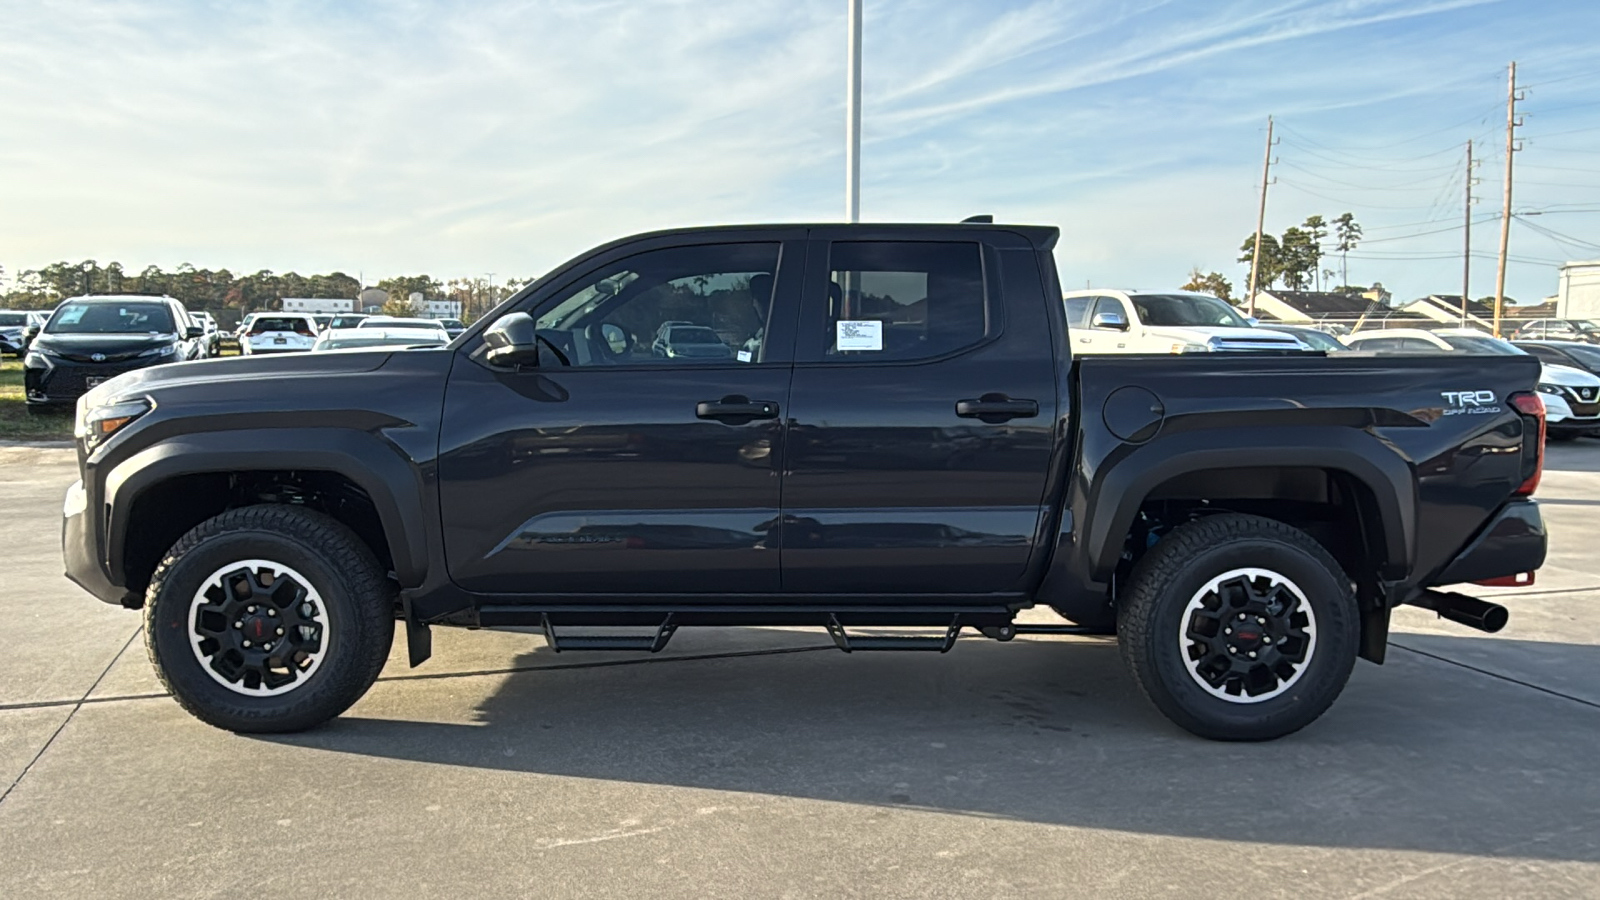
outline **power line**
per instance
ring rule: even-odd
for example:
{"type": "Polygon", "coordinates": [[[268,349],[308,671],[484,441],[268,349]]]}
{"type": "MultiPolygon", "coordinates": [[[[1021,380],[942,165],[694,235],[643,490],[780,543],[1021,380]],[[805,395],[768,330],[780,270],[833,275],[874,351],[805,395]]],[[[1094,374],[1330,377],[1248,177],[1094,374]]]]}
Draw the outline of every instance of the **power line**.
{"type": "MultiPolygon", "coordinates": [[[[1498,104],[1488,111],[1474,114],[1465,119],[1450,125],[1384,145],[1353,147],[1338,147],[1319,142],[1302,132],[1289,126],[1282,126],[1283,130],[1314,146],[1333,152],[1353,156],[1358,156],[1371,152],[1395,148],[1459,128],[1477,121],[1485,122],[1498,111],[1498,104]]],[[[1456,150],[1452,147],[1439,151],[1399,160],[1391,160],[1401,162],[1429,158],[1456,150]]]]}
{"type": "Polygon", "coordinates": [[[1349,206],[1370,209],[1405,210],[1429,210],[1436,208],[1437,204],[1424,205],[1420,204],[1402,206],[1350,201],[1348,198],[1334,197],[1323,194],[1297,182],[1280,178],[1277,183],[1292,187],[1306,194],[1335,203],[1344,204],[1349,206]]]}
{"type": "MultiPolygon", "coordinates": [[[[1281,162],[1280,164],[1339,186],[1367,190],[1397,191],[1422,191],[1435,190],[1435,186],[1423,185],[1413,186],[1391,185],[1367,185],[1335,179],[1291,162],[1281,162]]],[[[1438,177],[1446,177],[1442,172],[1438,177]]]]}

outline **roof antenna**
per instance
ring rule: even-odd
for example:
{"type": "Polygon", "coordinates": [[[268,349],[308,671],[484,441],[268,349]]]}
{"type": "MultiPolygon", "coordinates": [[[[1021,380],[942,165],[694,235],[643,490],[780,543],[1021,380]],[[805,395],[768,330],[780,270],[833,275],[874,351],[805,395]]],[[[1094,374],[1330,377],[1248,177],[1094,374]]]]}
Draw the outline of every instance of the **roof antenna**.
{"type": "Polygon", "coordinates": [[[985,214],[973,215],[961,220],[961,224],[994,224],[994,219],[993,215],[985,214]]]}

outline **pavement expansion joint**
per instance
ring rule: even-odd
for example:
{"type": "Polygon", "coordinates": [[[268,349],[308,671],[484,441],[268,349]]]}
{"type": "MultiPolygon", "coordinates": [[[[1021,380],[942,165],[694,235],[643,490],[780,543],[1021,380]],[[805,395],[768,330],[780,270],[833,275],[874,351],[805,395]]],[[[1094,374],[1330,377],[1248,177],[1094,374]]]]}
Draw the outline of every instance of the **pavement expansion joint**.
{"type": "Polygon", "coordinates": [[[134,631],[108,663],[79,700],[74,703],[73,708],[29,762],[0,796],[0,804],[3,804],[10,794],[21,782],[47,751],[106,676],[138,637],[142,631],[142,625],[134,631]]]}
{"type": "Polygon", "coordinates": [[[1476,666],[1391,641],[1390,646],[1450,665],[1459,667],[1486,676],[1574,702],[1595,709],[1600,709],[1599,703],[1476,666]]]}

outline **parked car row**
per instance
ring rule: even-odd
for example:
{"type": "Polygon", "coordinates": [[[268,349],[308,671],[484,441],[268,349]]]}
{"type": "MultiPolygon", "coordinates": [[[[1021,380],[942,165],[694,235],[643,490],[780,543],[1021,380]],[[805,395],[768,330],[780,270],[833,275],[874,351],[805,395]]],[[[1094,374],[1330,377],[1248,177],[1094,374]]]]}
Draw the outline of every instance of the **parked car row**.
{"type": "Polygon", "coordinates": [[[384,347],[441,347],[465,328],[460,321],[356,315],[317,316],[297,313],[251,313],[233,333],[224,333],[211,313],[190,311],[172,297],[139,295],[98,295],[67,299],[50,312],[0,311],[0,352],[23,356],[25,401],[30,411],[71,406],[90,389],[122,373],[159,364],[202,359],[219,355],[225,339],[236,342],[242,355],[384,347]]]}

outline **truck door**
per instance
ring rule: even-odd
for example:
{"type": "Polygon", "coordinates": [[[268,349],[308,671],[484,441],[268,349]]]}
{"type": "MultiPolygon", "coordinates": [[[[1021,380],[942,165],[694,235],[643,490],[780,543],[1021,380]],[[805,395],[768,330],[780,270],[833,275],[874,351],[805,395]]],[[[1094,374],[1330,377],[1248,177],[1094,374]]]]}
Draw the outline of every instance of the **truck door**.
{"type": "Polygon", "coordinates": [[[615,249],[530,297],[518,309],[532,315],[549,351],[537,367],[514,371],[489,366],[479,345],[468,342],[452,367],[445,400],[438,475],[447,562],[452,580],[470,591],[495,594],[614,595],[630,600],[652,595],[762,593],[779,590],[779,496],[782,418],[788,402],[794,322],[805,250],[804,230],[690,236],[615,249]]]}
{"type": "Polygon", "coordinates": [[[1052,322],[1045,297],[1035,252],[989,245],[989,239],[1022,238],[995,231],[966,240],[868,240],[871,231],[813,230],[789,410],[788,461],[784,478],[783,587],[785,592],[852,595],[975,595],[1019,590],[1035,540],[1057,409],[1052,322]],[[1021,302],[1002,304],[1002,292],[1016,291],[1021,302]]]}

